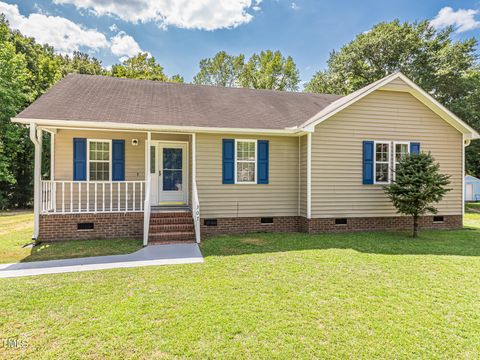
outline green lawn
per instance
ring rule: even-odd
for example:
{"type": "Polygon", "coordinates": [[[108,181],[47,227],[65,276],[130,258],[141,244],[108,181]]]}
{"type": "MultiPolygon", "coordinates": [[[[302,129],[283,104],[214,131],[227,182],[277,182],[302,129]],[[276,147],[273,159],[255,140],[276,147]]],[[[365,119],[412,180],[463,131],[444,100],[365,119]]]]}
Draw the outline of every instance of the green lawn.
{"type": "Polygon", "coordinates": [[[17,337],[27,340],[28,346],[22,350],[0,349],[0,357],[8,358],[24,356],[39,358],[228,358],[232,359],[275,358],[418,358],[471,359],[480,357],[480,230],[473,227],[479,222],[480,214],[470,214],[467,220],[468,230],[422,232],[420,238],[414,240],[402,233],[377,233],[312,235],[298,234],[254,234],[242,236],[224,236],[206,240],[201,246],[206,262],[199,264],[123,269],[0,280],[1,337],[17,337]]]}
{"type": "Polygon", "coordinates": [[[30,212],[23,211],[21,212],[8,212],[0,213],[0,263],[22,262],[91,256],[121,254],[133,252],[141,248],[143,243],[139,240],[127,240],[123,239],[82,241],[52,243],[50,244],[44,243],[33,248],[22,246],[32,242],[31,238],[33,230],[33,214],[30,212]]]}
{"type": "Polygon", "coordinates": [[[471,226],[475,227],[480,228],[480,202],[476,203],[467,203],[466,206],[466,212],[464,221],[466,226],[471,226]]]}

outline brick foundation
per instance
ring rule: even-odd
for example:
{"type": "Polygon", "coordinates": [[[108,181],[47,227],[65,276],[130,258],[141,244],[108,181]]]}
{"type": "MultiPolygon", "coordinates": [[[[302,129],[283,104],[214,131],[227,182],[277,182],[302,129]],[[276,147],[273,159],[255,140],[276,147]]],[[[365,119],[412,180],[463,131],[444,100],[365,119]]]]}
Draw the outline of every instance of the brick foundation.
{"type": "Polygon", "coordinates": [[[226,234],[239,234],[249,232],[299,232],[299,217],[295,216],[288,217],[273,217],[273,223],[261,224],[261,217],[248,217],[226,218],[217,218],[217,226],[204,226],[204,219],[201,219],[201,230],[202,238],[207,236],[226,234]]]}
{"type": "MultiPolygon", "coordinates": [[[[369,231],[392,230],[410,230],[412,227],[412,221],[411,217],[398,216],[394,217],[369,217],[347,218],[347,225],[335,225],[335,218],[324,218],[308,219],[294,216],[292,217],[274,217],[272,224],[262,224],[259,217],[245,218],[217,218],[217,226],[204,226],[204,219],[201,220],[201,227],[202,237],[224,234],[238,234],[250,232],[296,232],[317,233],[340,232],[369,231]]],[[[419,225],[420,229],[461,229],[463,226],[463,219],[462,215],[444,215],[444,222],[433,222],[433,216],[424,216],[419,221],[419,225]]]]}
{"type": "MultiPolygon", "coordinates": [[[[393,230],[411,230],[413,220],[409,217],[371,217],[347,218],[347,225],[335,225],[335,218],[324,218],[308,219],[296,216],[288,217],[273,217],[273,223],[261,223],[261,217],[217,218],[217,226],[206,226],[202,217],[201,222],[201,228],[202,238],[224,234],[238,234],[252,232],[297,232],[316,233],[366,231],[393,230]]],[[[107,214],[91,214],[41,215],[39,241],[45,241],[78,240],[120,238],[143,238],[143,213],[109,213],[107,214]],[[77,223],[94,223],[94,230],[77,230],[77,223]]],[[[422,217],[419,222],[420,229],[461,229],[463,225],[462,215],[444,215],[444,222],[433,222],[433,216],[422,217]]]]}
{"type": "Polygon", "coordinates": [[[127,238],[142,238],[143,232],[143,213],[105,213],[101,214],[64,214],[40,215],[39,241],[45,241],[79,240],[96,239],[127,238]],[[77,223],[94,223],[94,230],[77,230],[77,223]]]}
{"type": "MultiPolygon", "coordinates": [[[[311,233],[338,232],[370,231],[389,230],[408,230],[412,229],[413,222],[411,217],[399,216],[394,217],[363,217],[347,218],[347,225],[335,225],[335,218],[321,218],[311,219],[301,218],[300,225],[301,231],[311,233]]],[[[444,222],[433,222],[433,216],[424,216],[419,219],[419,229],[461,229],[463,226],[463,219],[462,215],[444,215],[444,222]]]]}

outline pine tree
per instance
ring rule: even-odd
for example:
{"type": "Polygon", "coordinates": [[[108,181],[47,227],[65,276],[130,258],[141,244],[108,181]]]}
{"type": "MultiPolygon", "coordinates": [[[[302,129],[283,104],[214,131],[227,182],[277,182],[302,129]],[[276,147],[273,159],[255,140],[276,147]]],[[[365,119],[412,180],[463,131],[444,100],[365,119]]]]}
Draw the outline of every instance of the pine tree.
{"type": "Polygon", "coordinates": [[[434,160],[430,153],[422,153],[420,154],[413,154],[402,159],[396,167],[394,182],[384,187],[386,193],[399,213],[413,217],[413,237],[417,237],[418,233],[418,221],[419,217],[428,213],[436,214],[439,211],[433,205],[438,203],[449,190],[446,186],[450,184],[449,175],[444,175],[439,172],[439,164],[434,162],[434,160]]]}

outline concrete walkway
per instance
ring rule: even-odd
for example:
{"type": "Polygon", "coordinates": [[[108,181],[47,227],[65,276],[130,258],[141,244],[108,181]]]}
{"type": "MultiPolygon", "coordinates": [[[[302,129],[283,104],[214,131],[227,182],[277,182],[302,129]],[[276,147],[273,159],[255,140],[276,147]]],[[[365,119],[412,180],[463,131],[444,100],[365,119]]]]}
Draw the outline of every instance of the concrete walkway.
{"type": "Polygon", "coordinates": [[[79,258],[70,259],[4,264],[0,264],[0,278],[18,277],[27,276],[49,274],[74,272],[120,268],[126,268],[157,265],[185,264],[194,263],[202,263],[204,260],[197,244],[192,243],[184,244],[150,245],[130,254],[79,258]]]}

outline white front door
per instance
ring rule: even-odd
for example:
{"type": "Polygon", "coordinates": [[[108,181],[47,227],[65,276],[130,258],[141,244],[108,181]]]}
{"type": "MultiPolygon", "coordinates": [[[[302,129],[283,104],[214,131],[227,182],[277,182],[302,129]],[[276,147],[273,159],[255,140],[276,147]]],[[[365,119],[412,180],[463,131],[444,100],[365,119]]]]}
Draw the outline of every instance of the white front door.
{"type": "Polygon", "coordinates": [[[157,142],[152,145],[151,154],[152,158],[151,169],[151,201],[152,205],[165,205],[186,204],[188,193],[188,176],[187,171],[188,157],[187,150],[188,148],[186,143],[163,142],[157,142]],[[152,170],[155,166],[155,171],[152,170]]]}

